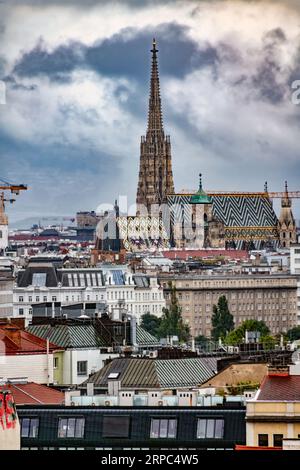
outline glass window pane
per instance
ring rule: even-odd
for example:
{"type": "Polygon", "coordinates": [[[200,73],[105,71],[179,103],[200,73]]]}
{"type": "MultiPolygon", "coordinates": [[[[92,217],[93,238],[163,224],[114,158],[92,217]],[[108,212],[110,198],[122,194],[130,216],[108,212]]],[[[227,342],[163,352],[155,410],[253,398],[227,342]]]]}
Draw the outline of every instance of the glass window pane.
{"type": "Polygon", "coordinates": [[[30,423],[30,419],[27,418],[23,418],[21,424],[21,437],[28,437],[29,435],[30,423]]]}
{"type": "Polygon", "coordinates": [[[70,438],[74,437],[75,435],[75,425],[76,421],[75,418],[69,418],[68,420],[67,437],[70,438]]]}
{"type": "Polygon", "coordinates": [[[197,436],[198,440],[199,438],[202,439],[206,437],[206,419],[198,419],[197,432],[197,436]]]}
{"type": "Polygon", "coordinates": [[[224,434],[224,420],[221,419],[217,419],[215,422],[215,438],[223,438],[224,434]]]}
{"type": "Polygon", "coordinates": [[[214,436],[214,430],[215,420],[211,419],[208,419],[207,422],[206,437],[209,438],[213,438],[214,436]]]}
{"type": "Polygon", "coordinates": [[[159,419],[152,419],[151,422],[151,426],[150,437],[153,438],[158,438],[159,436],[159,419]]]}
{"type": "Polygon", "coordinates": [[[84,418],[79,418],[81,419],[76,419],[76,426],[75,437],[82,438],[84,437],[84,428],[85,422],[84,418]]]}
{"type": "Polygon", "coordinates": [[[177,426],[177,420],[175,419],[171,419],[170,421],[169,419],[168,436],[170,438],[176,438],[177,426]]]}
{"type": "Polygon", "coordinates": [[[123,437],[129,437],[130,423],[130,416],[103,416],[103,422],[102,437],[110,437],[114,438],[123,437]]]}
{"type": "Polygon", "coordinates": [[[38,434],[39,422],[38,418],[34,418],[30,420],[30,437],[36,438],[37,436],[38,438],[38,434]]]}
{"type": "Polygon", "coordinates": [[[166,438],[168,434],[168,420],[166,419],[161,419],[160,422],[160,428],[159,437],[162,438],[166,438]]]}
{"type": "Polygon", "coordinates": [[[282,447],[283,435],[281,434],[274,434],[273,437],[273,446],[276,447],[282,447]]]}
{"type": "Polygon", "coordinates": [[[58,436],[58,437],[63,438],[67,436],[67,432],[68,420],[63,418],[59,418],[58,436]]]}
{"type": "Polygon", "coordinates": [[[267,448],[268,444],[268,434],[258,434],[258,445],[261,446],[266,446],[267,448]]]}

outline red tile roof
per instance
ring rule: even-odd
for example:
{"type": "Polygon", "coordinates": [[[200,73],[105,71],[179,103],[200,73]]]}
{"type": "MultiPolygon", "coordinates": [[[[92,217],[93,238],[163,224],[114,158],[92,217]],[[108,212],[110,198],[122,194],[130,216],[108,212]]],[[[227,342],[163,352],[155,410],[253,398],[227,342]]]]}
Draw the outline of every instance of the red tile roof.
{"type": "Polygon", "coordinates": [[[27,383],[15,384],[10,384],[0,387],[0,390],[10,390],[13,395],[16,405],[27,405],[50,404],[63,404],[64,400],[64,393],[47,386],[38,384],[33,382],[27,383]]]}
{"type": "Polygon", "coordinates": [[[257,398],[258,401],[300,401],[300,375],[292,375],[288,376],[266,376],[261,386],[260,392],[257,398]]]}
{"type": "MultiPolygon", "coordinates": [[[[8,325],[4,326],[0,325],[0,355],[30,354],[42,354],[47,352],[47,341],[28,332],[21,329],[16,326],[8,325]]],[[[52,343],[49,343],[49,352],[62,349],[62,348],[52,343]]]]}

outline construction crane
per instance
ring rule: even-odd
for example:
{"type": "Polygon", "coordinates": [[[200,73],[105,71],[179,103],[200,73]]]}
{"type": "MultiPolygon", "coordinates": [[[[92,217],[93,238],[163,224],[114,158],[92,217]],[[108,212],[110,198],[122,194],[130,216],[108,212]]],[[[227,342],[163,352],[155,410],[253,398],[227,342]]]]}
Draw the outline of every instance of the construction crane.
{"type": "Polygon", "coordinates": [[[5,214],[5,202],[13,203],[16,200],[13,198],[5,198],[5,191],[9,191],[13,194],[17,195],[23,190],[27,190],[27,186],[23,184],[12,184],[1,178],[0,179],[0,212],[1,222],[6,221],[5,223],[7,223],[7,216],[5,214]]]}
{"type": "Polygon", "coordinates": [[[5,180],[1,178],[0,179],[0,191],[9,191],[13,194],[19,195],[18,194],[23,190],[27,190],[27,186],[23,184],[16,184],[10,183],[5,180]]]}

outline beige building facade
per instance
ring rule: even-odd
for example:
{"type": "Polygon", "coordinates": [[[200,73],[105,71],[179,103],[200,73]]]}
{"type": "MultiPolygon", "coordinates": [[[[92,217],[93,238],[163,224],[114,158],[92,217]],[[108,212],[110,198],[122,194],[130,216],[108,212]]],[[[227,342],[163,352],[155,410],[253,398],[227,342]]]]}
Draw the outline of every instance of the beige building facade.
{"type": "Polygon", "coordinates": [[[245,320],[254,319],[265,322],[273,335],[284,332],[297,325],[297,276],[285,275],[236,275],[232,276],[200,275],[160,275],[160,282],[163,287],[167,305],[170,303],[171,295],[169,282],[176,287],[178,302],[182,309],[182,316],[189,325],[193,336],[202,335],[210,337],[212,328],[211,321],[213,310],[213,305],[217,303],[220,296],[225,295],[227,299],[230,311],[234,318],[235,327],[239,326],[245,320]]]}

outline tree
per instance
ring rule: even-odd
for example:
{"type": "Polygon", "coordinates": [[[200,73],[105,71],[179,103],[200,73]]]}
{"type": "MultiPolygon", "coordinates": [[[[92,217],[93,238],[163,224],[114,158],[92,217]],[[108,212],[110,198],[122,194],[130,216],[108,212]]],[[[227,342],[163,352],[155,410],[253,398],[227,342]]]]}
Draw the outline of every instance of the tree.
{"type": "Polygon", "coordinates": [[[187,323],[183,321],[181,313],[181,308],[178,304],[178,300],[176,294],[176,288],[171,285],[171,303],[169,308],[163,308],[163,315],[161,318],[161,322],[158,331],[158,337],[160,338],[170,336],[178,336],[180,342],[187,342],[190,337],[190,329],[187,323]]]}
{"type": "Polygon", "coordinates": [[[243,342],[245,335],[246,331],[258,331],[261,335],[261,339],[270,335],[270,331],[265,322],[256,320],[245,320],[239,327],[232,331],[227,335],[225,339],[225,343],[229,345],[237,345],[243,342]]]}
{"type": "Polygon", "coordinates": [[[264,344],[263,345],[264,350],[272,350],[275,348],[276,342],[275,338],[273,336],[269,335],[265,335],[260,338],[260,343],[264,344]]]}
{"type": "Polygon", "coordinates": [[[195,339],[195,343],[198,344],[204,344],[204,345],[208,343],[209,341],[209,340],[206,336],[202,335],[199,335],[194,338],[195,339]]]}
{"type": "Polygon", "coordinates": [[[158,331],[160,326],[161,320],[162,319],[158,317],[147,312],[148,313],[143,314],[141,318],[142,319],[141,324],[140,326],[145,330],[154,336],[158,336],[158,331]]]}
{"type": "Polygon", "coordinates": [[[224,338],[228,333],[234,329],[234,322],[233,317],[229,310],[227,300],[225,296],[220,296],[217,305],[213,305],[212,328],[212,337],[216,342],[220,338],[224,338]]]}
{"type": "Polygon", "coordinates": [[[287,331],[287,336],[289,341],[294,341],[300,339],[300,326],[297,326],[287,331]]]}

